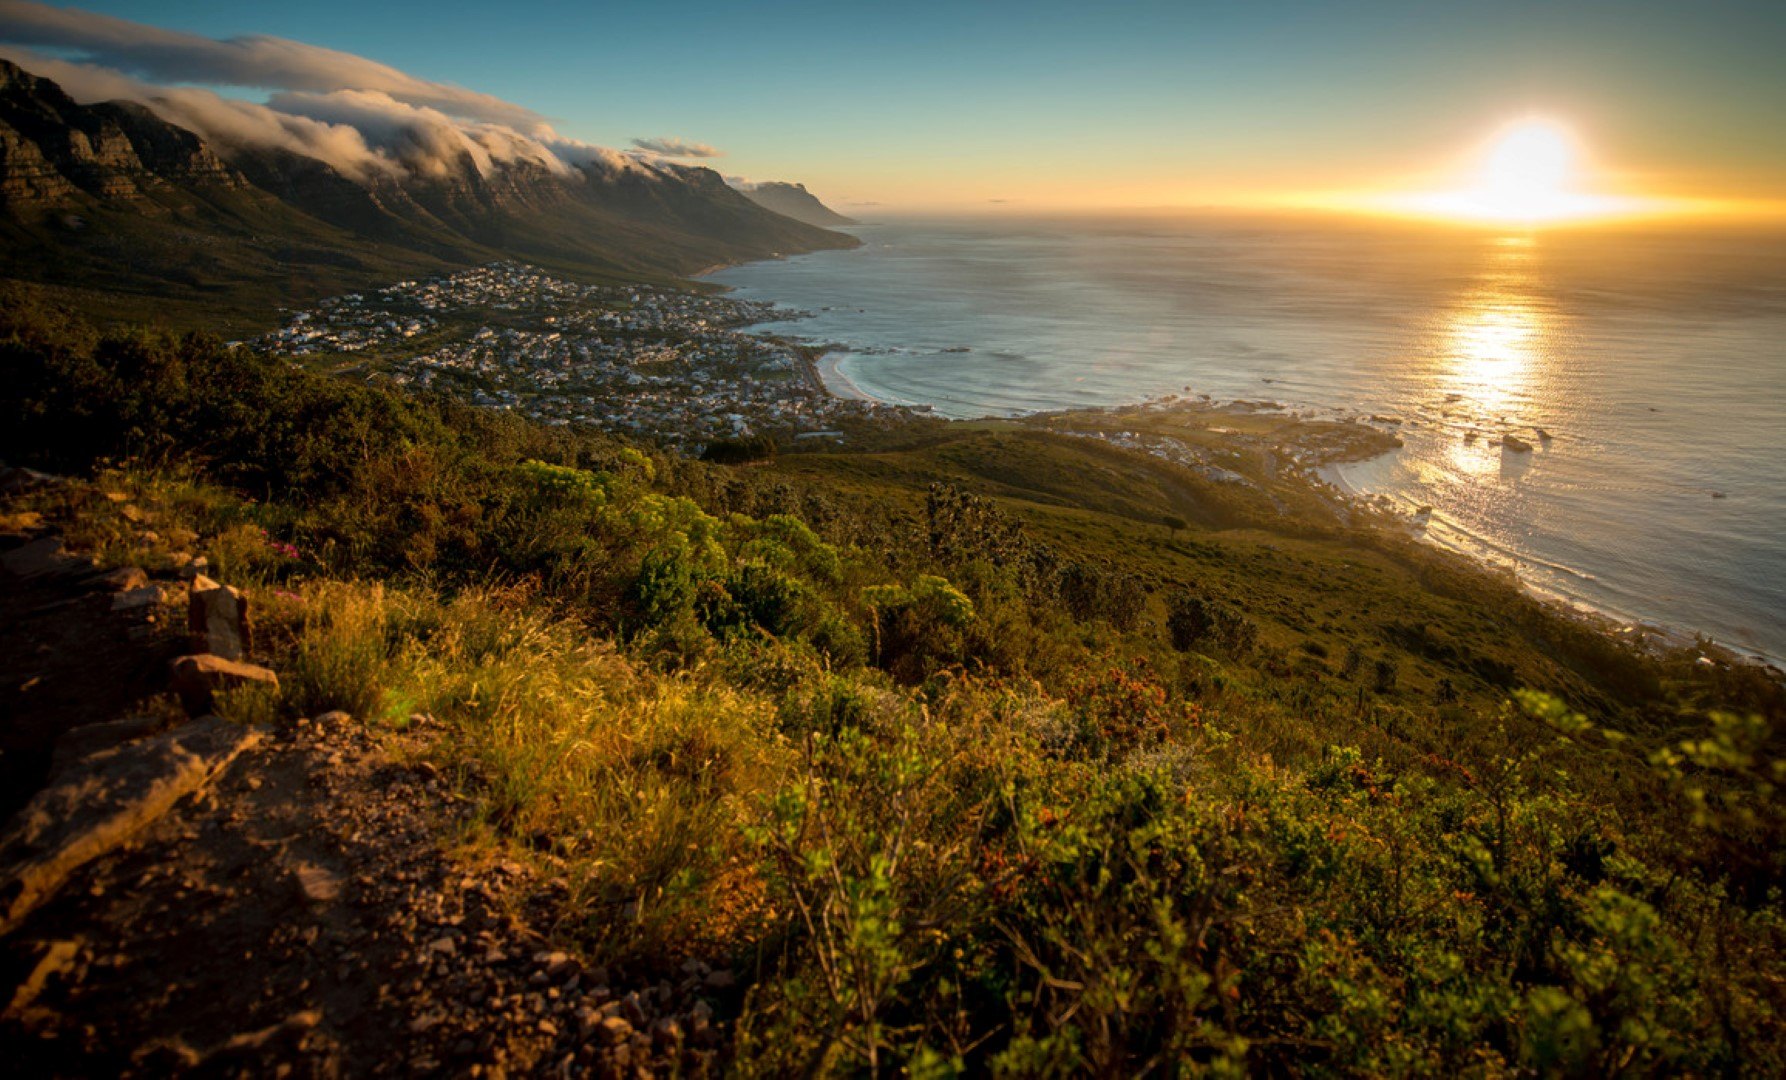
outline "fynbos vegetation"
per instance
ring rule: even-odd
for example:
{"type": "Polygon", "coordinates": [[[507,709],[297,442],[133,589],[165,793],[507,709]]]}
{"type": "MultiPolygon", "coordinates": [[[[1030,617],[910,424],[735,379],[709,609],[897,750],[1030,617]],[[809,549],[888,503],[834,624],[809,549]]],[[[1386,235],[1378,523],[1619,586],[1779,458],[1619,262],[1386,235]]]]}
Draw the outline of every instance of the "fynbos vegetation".
{"type": "MultiPolygon", "coordinates": [[[[197,538],[215,568],[256,597],[259,638],[282,682],[225,696],[231,719],[277,723],[341,708],[378,733],[407,730],[475,812],[464,846],[546,866],[566,884],[555,909],[561,934],[595,961],[649,979],[697,955],[740,971],[723,1060],[738,1073],[1147,1073],[1773,1074],[1784,1071],[1780,688],[1743,667],[1633,652],[1431,552],[1319,522],[1209,524],[1127,515],[1101,493],[1043,498],[1013,463],[1029,453],[1062,470],[1092,451],[1140,484],[1168,475],[1148,459],[1062,437],[932,433],[870,453],[784,453],[742,442],[695,462],[607,438],[317,376],[198,337],[99,336],[13,306],[0,327],[0,454],[12,461],[95,475],[197,538]],[[989,438],[1013,440],[996,476],[979,458],[989,438]]],[[[122,565],[157,543],[97,496],[75,508],[84,543],[122,565]]]]}

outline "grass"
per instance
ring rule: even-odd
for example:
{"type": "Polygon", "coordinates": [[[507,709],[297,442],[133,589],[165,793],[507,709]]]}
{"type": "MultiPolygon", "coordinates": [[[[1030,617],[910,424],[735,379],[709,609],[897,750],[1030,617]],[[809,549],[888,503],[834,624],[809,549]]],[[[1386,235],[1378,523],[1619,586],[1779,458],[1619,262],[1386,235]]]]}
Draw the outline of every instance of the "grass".
{"type": "Polygon", "coordinates": [[[263,646],[283,685],[230,699],[233,714],[275,722],[338,707],[428,758],[476,809],[470,832],[445,839],[468,857],[526,858],[565,884],[560,931],[623,975],[655,979],[692,954],[746,973],[729,1061],[739,1073],[1279,1071],[1384,1074],[1776,1073],[1786,1065],[1782,1033],[1778,686],[1751,674],[1630,652],[1546,611],[1511,586],[1384,534],[1245,501],[1185,470],[1087,440],[993,425],[925,429],[858,454],[782,454],[773,465],[729,470],[206,352],[202,343],[50,346],[15,333],[7,444],[92,471],[93,484],[51,489],[30,503],[111,561],[166,562],[176,548],[202,554],[254,599],[263,646]],[[1141,510],[1158,495],[1176,498],[1185,523],[1170,527],[1141,510]]]}

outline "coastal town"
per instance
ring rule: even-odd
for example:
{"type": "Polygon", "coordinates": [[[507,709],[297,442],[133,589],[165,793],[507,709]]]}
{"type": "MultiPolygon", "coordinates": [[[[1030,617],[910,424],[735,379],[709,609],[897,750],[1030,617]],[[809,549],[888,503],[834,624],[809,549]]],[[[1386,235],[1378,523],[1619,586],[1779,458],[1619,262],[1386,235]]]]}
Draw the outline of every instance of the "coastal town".
{"type": "Polygon", "coordinates": [[[504,261],[425,280],[401,281],[373,292],[329,298],[312,309],[292,312],[281,328],[246,345],[297,362],[344,361],[336,371],[454,395],[483,407],[513,410],[550,425],[587,425],[697,454],[717,441],[758,436],[799,440],[840,438],[852,431],[889,428],[910,421],[915,410],[830,395],[808,355],[792,343],[747,331],[749,326],[790,314],[766,304],[660,287],[588,285],[564,279],[534,267],[504,261]]]}

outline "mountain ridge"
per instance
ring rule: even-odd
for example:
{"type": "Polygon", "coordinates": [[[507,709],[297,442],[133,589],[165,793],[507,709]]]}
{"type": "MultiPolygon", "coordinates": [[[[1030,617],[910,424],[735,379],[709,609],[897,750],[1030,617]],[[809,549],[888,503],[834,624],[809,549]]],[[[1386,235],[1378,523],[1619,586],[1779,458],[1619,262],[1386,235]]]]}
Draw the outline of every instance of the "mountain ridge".
{"type": "Polygon", "coordinates": [[[81,105],[55,83],[0,59],[0,233],[6,240],[0,275],[53,286],[72,286],[101,275],[109,288],[213,311],[233,305],[245,314],[383,280],[501,258],[516,258],[585,277],[666,282],[721,264],[855,245],[857,240],[775,212],[729,187],[715,171],[697,166],[632,166],[597,162],[553,168],[538,162],[476,162],[466,153],[429,175],[355,179],[323,160],[286,149],[212,143],[139,104],[117,101],[81,105]]]}

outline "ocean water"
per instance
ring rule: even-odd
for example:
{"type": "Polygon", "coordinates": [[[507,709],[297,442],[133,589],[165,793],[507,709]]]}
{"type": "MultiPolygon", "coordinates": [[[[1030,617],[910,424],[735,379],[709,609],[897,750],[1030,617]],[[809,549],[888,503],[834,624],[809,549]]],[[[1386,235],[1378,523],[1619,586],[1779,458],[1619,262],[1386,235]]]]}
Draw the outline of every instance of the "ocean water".
{"type": "Polygon", "coordinates": [[[1407,446],[1387,457],[1334,469],[1333,478],[1356,491],[1431,510],[1430,539],[1513,569],[1536,589],[1619,617],[1701,634],[1779,663],[1786,655],[1786,234],[1734,229],[1479,231],[1405,225],[1180,219],[904,221],[858,227],[864,247],[733,267],[712,276],[739,294],[808,313],[763,328],[835,348],[829,367],[839,389],[963,418],[1126,402],[1185,392],[1393,420],[1407,446]],[[1498,444],[1510,432],[1534,447],[1524,454],[1498,444]]]}

